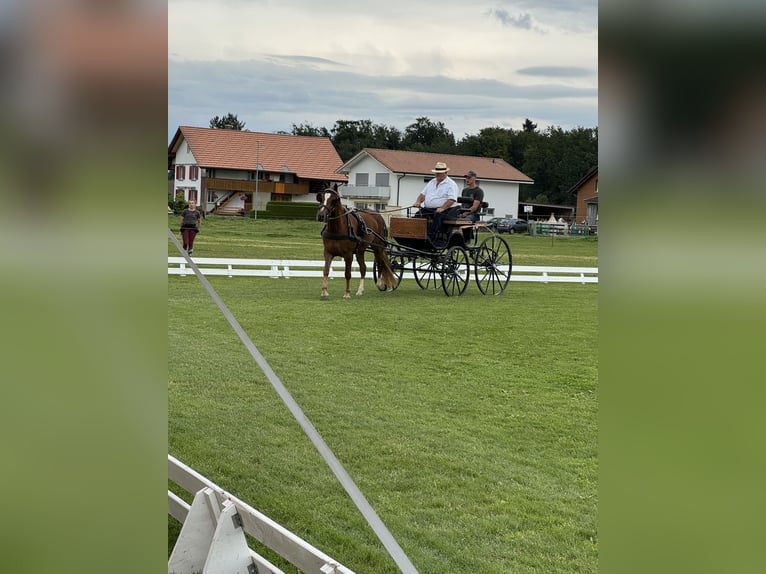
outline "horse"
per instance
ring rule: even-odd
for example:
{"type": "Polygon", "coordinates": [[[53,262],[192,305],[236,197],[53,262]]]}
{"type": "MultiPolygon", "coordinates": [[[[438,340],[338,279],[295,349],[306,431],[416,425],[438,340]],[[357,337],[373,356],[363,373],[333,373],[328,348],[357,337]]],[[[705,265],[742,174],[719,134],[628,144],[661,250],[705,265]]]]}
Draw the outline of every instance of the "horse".
{"type": "Polygon", "coordinates": [[[320,204],[316,217],[317,221],[326,222],[321,234],[324,246],[324,262],[321,300],[329,300],[327,288],[331,263],[335,256],[344,258],[346,287],[343,299],[349,299],[352,261],[355,254],[359,266],[361,277],[356,296],[363,295],[367,267],[364,258],[367,248],[373,251],[378,273],[377,288],[382,291],[396,288],[397,281],[385,250],[385,240],[387,236],[387,229],[384,219],[376,212],[368,210],[348,209],[344,207],[336,184],[334,188],[330,187],[317,194],[317,200],[320,204]]]}

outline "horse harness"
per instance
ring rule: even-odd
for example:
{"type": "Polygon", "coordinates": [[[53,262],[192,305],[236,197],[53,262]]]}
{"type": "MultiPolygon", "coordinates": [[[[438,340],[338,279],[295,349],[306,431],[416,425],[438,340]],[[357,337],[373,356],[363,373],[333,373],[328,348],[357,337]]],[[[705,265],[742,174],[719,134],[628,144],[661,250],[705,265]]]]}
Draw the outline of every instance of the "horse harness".
{"type": "Polygon", "coordinates": [[[354,241],[357,243],[365,243],[370,244],[371,240],[366,240],[355,233],[351,221],[352,216],[355,218],[359,225],[359,230],[362,236],[368,235],[375,232],[368,228],[364,219],[357,210],[348,210],[342,215],[346,215],[348,233],[344,234],[328,232],[325,224],[320,236],[327,239],[342,240],[346,239],[354,241]]]}

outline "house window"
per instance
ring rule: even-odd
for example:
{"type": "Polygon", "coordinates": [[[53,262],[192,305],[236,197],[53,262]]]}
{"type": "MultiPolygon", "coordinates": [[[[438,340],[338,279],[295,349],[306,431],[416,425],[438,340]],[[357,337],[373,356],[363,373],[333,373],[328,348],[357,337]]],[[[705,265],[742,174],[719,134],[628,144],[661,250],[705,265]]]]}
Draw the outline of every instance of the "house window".
{"type": "Polygon", "coordinates": [[[369,173],[355,173],[355,185],[358,187],[367,187],[369,184],[369,173]]]}
{"type": "Polygon", "coordinates": [[[358,209],[362,209],[371,210],[379,212],[384,211],[386,207],[386,204],[382,203],[358,202],[355,202],[354,206],[358,209]]]}
{"type": "Polygon", "coordinates": [[[198,166],[190,166],[189,169],[189,179],[192,180],[197,180],[199,175],[199,170],[198,166]]]}
{"type": "Polygon", "coordinates": [[[375,187],[389,187],[389,179],[390,173],[386,172],[387,173],[375,173],[375,187]]]}
{"type": "Polygon", "coordinates": [[[181,180],[185,179],[185,166],[179,166],[176,166],[176,178],[177,180],[181,180]]]}
{"type": "Polygon", "coordinates": [[[197,204],[198,192],[196,189],[191,189],[189,190],[188,191],[188,201],[193,201],[197,204]]]}

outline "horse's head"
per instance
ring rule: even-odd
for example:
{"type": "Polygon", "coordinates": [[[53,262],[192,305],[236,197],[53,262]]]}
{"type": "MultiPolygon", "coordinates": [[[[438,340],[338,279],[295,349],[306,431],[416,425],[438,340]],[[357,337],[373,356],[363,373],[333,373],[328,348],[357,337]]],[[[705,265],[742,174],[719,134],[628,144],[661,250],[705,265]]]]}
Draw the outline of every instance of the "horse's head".
{"type": "Polygon", "coordinates": [[[336,189],[330,188],[326,188],[323,192],[317,193],[317,201],[321,204],[316,215],[316,220],[323,222],[328,220],[336,210],[343,210],[340,192],[336,189]]]}

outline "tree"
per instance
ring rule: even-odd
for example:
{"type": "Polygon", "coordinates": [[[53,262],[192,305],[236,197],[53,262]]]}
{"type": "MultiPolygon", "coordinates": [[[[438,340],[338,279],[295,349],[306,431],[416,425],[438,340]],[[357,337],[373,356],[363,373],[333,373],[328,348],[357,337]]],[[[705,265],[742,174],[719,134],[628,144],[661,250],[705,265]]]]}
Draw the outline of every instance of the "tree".
{"type": "Polygon", "coordinates": [[[330,137],[330,134],[325,127],[316,127],[309,123],[301,124],[300,125],[292,124],[291,134],[294,135],[299,136],[330,137]]]}
{"type": "Polygon", "coordinates": [[[228,129],[240,131],[243,130],[245,126],[245,122],[239,121],[236,114],[229,113],[222,117],[216,116],[210,120],[209,127],[217,129],[228,129]]]}
{"type": "Polygon", "coordinates": [[[416,122],[406,127],[404,132],[403,145],[406,150],[441,153],[454,153],[456,148],[454,134],[448,130],[442,122],[435,123],[427,117],[418,117],[416,122]]]}
{"type": "Polygon", "coordinates": [[[332,142],[342,160],[345,162],[366,147],[375,147],[375,127],[371,120],[337,120],[331,130],[331,136],[332,142]]]}
{"type": "Polygon", "coordinates": [[[459,142],[458,147],[458,151],[462,154],[481,157],[487,157],[507,159],[513,133],[511,130],[499,127],[488,127],[480,130],[479,134],[475,135],[468,135],[459,142]]]}
{"type": "MultiPolygon", "coordinates": [[[[337,120],[331,130],[306,123],[292,126],[292,135],[329,137],[342,160],[347,161],[364,148],[398,149],[436,153],[455,153],[471,156],[501,158],[533,179],[535,184],[520,186],[520,201],[573,205],[576,200],[569,191],[574,184],[593,167],[598,165],[598,128],[577,128],[567,131],[553,125],[540,132],[537,124],[526,118],[519,130],[494,126],[481,129],[478,134],[469,134],[456,143],[454,136],[442,122],[435,122],[426,117],[419,117],[402,132],[395,127],[376,124],[369,120],[337,120]]],[[[223,124],[228,118],[240,125],[236,117],[230,114],[226,117],[213,119],[218,124],[223,124]]]]}
{"type": "Polygon", "coordinates": [[[522,171],[536,181],[532,186],[524,186],[524,200],[535,197],[546,197],[550,203],[569,205],[573,205],[576,199],[568,193],[571,188],[588,170],[597,165],[598,159],[598,144],[597,129],[578,128],[566,132],[562,128],[550,126],[525,149],[522,171]]]}
{"type": "Polygon", "coordinates": [[[529,118],[526,118],[524,123],[522,126],[522,130],[525,132],[535,132],[537,129],[537,124],[533,123],[529,118]]]}

